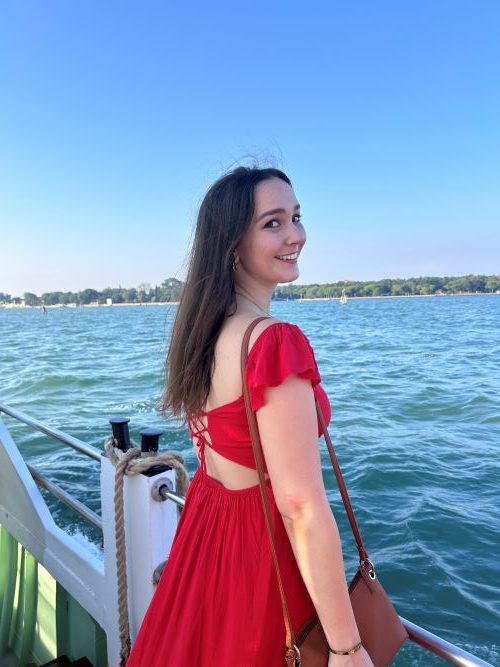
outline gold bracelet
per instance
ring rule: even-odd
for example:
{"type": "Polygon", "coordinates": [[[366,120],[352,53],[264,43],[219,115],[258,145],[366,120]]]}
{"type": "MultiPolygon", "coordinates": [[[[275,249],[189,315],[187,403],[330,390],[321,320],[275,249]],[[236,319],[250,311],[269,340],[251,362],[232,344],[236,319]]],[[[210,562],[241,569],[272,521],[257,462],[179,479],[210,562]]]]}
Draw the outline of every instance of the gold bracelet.
{"type": "Polygon", "coordinates": [[[329,651],[334,654],[339,655],[346,655],[353,654],[360,650],[362,646],[362,642],[360,640],[360,642],[350,649],[343,651],[339,651],[335,650],[330,647],[329,646],[329,651]]]}

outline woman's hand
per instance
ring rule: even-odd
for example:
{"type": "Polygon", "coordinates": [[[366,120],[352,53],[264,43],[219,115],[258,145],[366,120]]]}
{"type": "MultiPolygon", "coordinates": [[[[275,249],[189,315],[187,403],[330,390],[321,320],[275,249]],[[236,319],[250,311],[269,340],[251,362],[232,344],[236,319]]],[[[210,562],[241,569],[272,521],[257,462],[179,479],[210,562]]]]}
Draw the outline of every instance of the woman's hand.
{"type": "Polygon", "coordinates": [[[373,663],[364,647],[360,647],[362,648],[354,654],[346,655],[338,655],[331,653],[329,655],[328,667],[374,667],[373,663]]]}

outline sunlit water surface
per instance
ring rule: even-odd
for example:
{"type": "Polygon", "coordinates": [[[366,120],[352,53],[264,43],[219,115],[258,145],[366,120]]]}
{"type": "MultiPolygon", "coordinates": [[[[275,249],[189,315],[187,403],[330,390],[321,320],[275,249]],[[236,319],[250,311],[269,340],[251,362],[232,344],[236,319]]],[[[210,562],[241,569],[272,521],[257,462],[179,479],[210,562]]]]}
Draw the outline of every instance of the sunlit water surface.
{"type": "MultiPolygon", "coordinates": [[[[365,543],[381,579],[401,615],[494,664],[500,664],[500,297],[494,296],[350,300],[344,307],[336,301],[278,302],[272,306],[275,317],[299,324],[311,341],[333,409],[331,430],[365,543]]],[[[107,417],[118,414],[130,417],[132,437],[138,441],[140,428],[160,424],[165,430],[161,447],[183,451],[190,476],[198,465],[184,425],[162,419],[155,410],[161,389],[163,361],[175,307],[134,307],[51,309],[46,316],[39,309],[0,310],[0,397],[2,401],[99,448],[109,433],[107,417]]],[[[4,418],[26,460],[99,513],[99,466],[71,450],[4,418]]],[[[357,556],[324,443],[320,441],[325,483],[342,536],[348,578],[355,573],[357,556]]],[[[78,517],[43,492],[59,524],[88,544],[99,545],[99,536],[78,517]]],[[[393,663],[400,667],[445,664],[409,643],[393,663]]]]}

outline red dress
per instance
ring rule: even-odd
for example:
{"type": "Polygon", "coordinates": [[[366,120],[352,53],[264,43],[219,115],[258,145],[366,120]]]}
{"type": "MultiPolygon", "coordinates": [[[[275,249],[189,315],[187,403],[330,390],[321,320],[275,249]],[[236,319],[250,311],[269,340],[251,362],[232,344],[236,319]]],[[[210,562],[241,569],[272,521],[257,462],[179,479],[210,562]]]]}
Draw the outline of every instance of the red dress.
{"type": "MultiPolygon", "coordinates": [[[[267,531],[259,485],[240,490],[229,490],[206,473],[204,446],[209,446],[226,458],[251,468],[256,469],[246,416],[243,395],[234,401],[205,413],[211,444],[204,438],[204,432],[190,425],[191,435],[197,437],[201,463],[190,484],[169,557],[132,649],[126,667],[280,667],[284,665],[285,630],[280,599],[267,531]]],[[[249,353],[246,374],[253,409],[258,410],[265,402],[266,386],[278,386],[288,375],[295,374],[310,380],[328,423],[331,415],[328,399],[320,384],[321,379],[312,349],[307,338],[296,325],[279,322],[270,325],[259,335],[249,353]]],[[[297,630],[314,612],[314,607],[301,576],[280,514],[275,503],[271,483],[266,481],[280,566],[293,628],[297,630]]]]}

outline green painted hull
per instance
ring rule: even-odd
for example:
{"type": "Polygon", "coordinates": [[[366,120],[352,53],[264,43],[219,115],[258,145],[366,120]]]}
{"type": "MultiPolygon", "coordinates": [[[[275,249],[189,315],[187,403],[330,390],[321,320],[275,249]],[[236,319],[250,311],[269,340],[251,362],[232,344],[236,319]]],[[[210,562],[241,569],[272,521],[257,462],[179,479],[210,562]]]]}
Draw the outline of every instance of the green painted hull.
{"type": "Polygon", "coordinates": [[[21,666],[40,665],[64,654],[73,661],[86,656],[95,667],[107,666],[106,636],[103,630],[72,596],[68,593],[27,550],[12,537],[4,527],[0,525],[0,667],[6,663],[6,656],[16,656],[21,666]]]}

